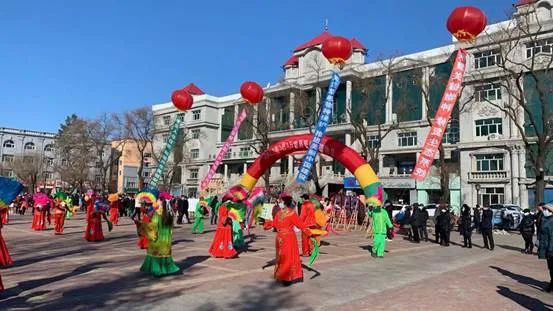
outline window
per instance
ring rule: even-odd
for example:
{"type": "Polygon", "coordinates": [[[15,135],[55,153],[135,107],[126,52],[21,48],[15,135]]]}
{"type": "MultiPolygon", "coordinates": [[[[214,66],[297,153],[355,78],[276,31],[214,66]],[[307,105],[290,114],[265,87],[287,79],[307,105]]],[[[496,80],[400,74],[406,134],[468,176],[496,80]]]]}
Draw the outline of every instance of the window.
{"type": "Polygon", "coordinates": [[[144,153],[144,158],[147,159],[145,158],[150,158],[152,156],[151,153],[144,153]]]}
{"type": "Polygon", "coordinates": [[[459,122],[456,120],[452,120],[444,133],[442,140],[443,145],[444,144],[455,144],[459,142],[460,133],[459,130],[459,122]]]}
{"type": "Polygon", "coordinates": [[[487,154],[485,155],[476,155],[476,170],[481,172],[486,171],[504,171],[504,158],[503,154],[487,154]]]}
{"type": "Polygon", "coordinates": [[[96,175],[95,178],[95,182],[97,183],[101,183],[103,178],[102,177],[101,175],[96,175]]]}
{"type": "Polygon", "coordinates": [[[33,142],[29,142],[25,144],[24,147],[25,150],[35,150],[36,148],[35,144],[33,142]]]}
{"type": "Polygon", "coordinates": [[[491,118],[487,119],[475,120],[476,132],[476,136],[480,137],[484,137],[489,135],[490,134],[502,134],[502,119],[500,118],[491,118]]]}
{"type": "Polygon", "coordinates": [[[474,53],[475,68],[478,69],[494,66],[500,64],[501,64],[502,60],[501,58],[500,51],[498,50],[491,50],[489,51],[474,53]]]}
{"type": "Polygon", "coordinates": [[[149,172],[145,171],[144,173],[143,171],[143,177],[149,177],[149,172]]]}
{"type": "Polygon", "coordinates": [[[190,169],[189,172],[189,178],[192,179],[198,179],[199,171],[199,169],[190,169]]]}
{"type": "Polygon", "coordinates": [[[230,159],[232,156],[231,149],[228,149],[230,150],[226,153],[225,154],[223,157],[225,159],[230,159]]]}
{"type": "Polygon", "coordinates": [[[170,125],[170,119],[171,119],[169,115],[165,115],[167,116],[163,116],[163,125],[167,126],[170,125]]]}
{"type": "Polygon", "coordinates": [[[483,206],[488,206],[492,204],[503,204],[504,202],[504,188],[482,188],[480,191],[480,199],[483,206]]]}
{"type": "Polygon", "coordinates": [[[7,177],[13,178],[16,177],[15,172],[14,174],[13,170],[5,170],[4,172],[4,176],[7,177]]]}
{"type": "Polygon", "coordinates": [[[498,83],[488,83],[480,85],[474,87],[475,93],[475,100],[478,102],[491,101],[501,99],[501,85],[498,83]]]}
{"type": "Polygon", "coordinates": [[[102,168],[103,164],[101,161],[96,161],[95,166],[95,168],[99,169],[102,168]]]}
{"type": "Polygon", "coordinates": [[[177,115],[177,119],[182,122],[184,121],[184,119],[185,113],[178,113],[177,115]]]}
{"type": "Polygon", "coordinates": [[[3,155],[2,158],[2,162],[5,163],[12,163],[14,160],[14,156],[12,155],[3,155]]]}
{"type": "Polygon", "coordinates": [[[399,133],[398,136],[398,146],[402,147],[409,146],[416,146],[417,144],[417,132],[407,132],[405,133],[399,133]]]}
{"type": "Polygon", "coordinates": [[[27,163],[31,164],[34,163],[34,158],[31,156],[24,156],[23,159],[23,163],[27,163]]]}
{"type": "Polygon", "coordinates": [[[49,172],[44,172],[43,174],[44,178],[48,180],[52,180],[53,178],[53,173],[49,172]]]}
{"type": "Polygon", "coordinates": [[[198,159],[199,157],[199,149],[191,149],[191,155],[192,159],[198,159]]]}
{"type": "Polygon", "coordinates": [[[373,149],[381,147],[380,146],[380,139],[378,135],[371,135],[367,137],[367,145],[371,148],[373,149]]]}
{"type": "Polygon", "coordinates": [[[200,137],[200,130],[198,129],[194,129],[191,131],[192,135],[192,139],[199,139],[200,137]]]}
{"type": "Polygon", "coordinates": [[[200,120],[201,112],[201,110],[196,110],[192,111],[192,119],[196,121],[196,120],[200,120]]]}
{"type": "Polygon", "coordinates": [[[552,45],[553,47],[553,38],[548,38],[546,39],[538,40],[533,42],[527,43],[526,46],[526,57],[529,58],[539,54],[552,54],[553,50],[552,45]]]}
{"type": "Polygon", "coordinates": [[[54,148],[52,144],[48,144],[44,147],[44,151],[47,152],[53,152],[54,150],[54,148]]]}
{"type": "Polygon", "coordinates": [[[12,140],[8,140],[4,142],[3,147],[6,148],[14,148],[15,146],[14,141],[12,140]]]}
{"type": "Polygon", "coordinates": [[[241,147],[239,152],[239,156],[244,158],[249,157],[250,157],[251,153],[250,155],[250,147],[241,147]]]}
{"type": "Polygon", "coordinates": [[[54,163],[54,159],[52,158],[45,158],[45,163],[47,167],[52,167],[54,163]]]}
{"type": "Polygon", "coordinates": [[[197,188],[189,188],[188,191],[188,197],[191,198],[196,198],[197,196],[197,188]]]}
{"type": "Polygon", "coordinates": [[[62,165],[63,166],[67,166],[68,164],[68,163],[67,159],[62,159],[62,163],[61,161],[62,165]]]}
{"type": "Polygon", "coordinates": [[[162,139],[163,143],[167,143],[169,136],[169,134],[162,134],[162,139]]]}

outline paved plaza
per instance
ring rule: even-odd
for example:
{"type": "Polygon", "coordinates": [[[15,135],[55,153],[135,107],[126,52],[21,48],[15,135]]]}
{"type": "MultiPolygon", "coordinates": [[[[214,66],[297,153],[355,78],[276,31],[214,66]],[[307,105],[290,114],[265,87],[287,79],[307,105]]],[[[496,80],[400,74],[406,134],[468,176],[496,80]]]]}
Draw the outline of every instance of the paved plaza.
{"type": "MultiPolygon", "coordinates": [[[[475,248],[465,249],[455,245],[445,248],[432,243],[412,244],[399,237],[389,244],[389,251],[384,259],[373,259],[368,252],[370,241],[359,231],[329,236],[312,271],[305,270],[304,283],[282,288],[273,282],[271,261],[274,257],[274,234],[255,228],[256,240],[249,244],[249,251],[241,254],[239,259],[227,260],[210,258],[207,251],[215,230],[209,225],[204,235],[192,235],[189,224],[175,228],[173,254],[176,261],[183,269],[183,274],[157,279],[138,272],[146,251],[137,248],[135,225],[127,218],[123,218],[122,224],[106,235],[106,241],[99,243],[88,243],[83,239],[84,219],[81,213],[77,218],[67,222],[65,236],[54,236],[53,230],[33,233],[30,229],[31,216],[12,216],[11,223],[4,228],[3,233],[15,262],[14,266],[0,271],[7,291],[0,296],[0,310],[273,310],[553,310],[553,295],[542,291],[548,277],[546,265],[535,256],[522,255],[519,250],[522,240],[518,234],[495,235],[497,247],[493,252],[480,248],[482,241],[478,234],[474,239],[475,248]]],[[[458,232],[452,232],[452,241],[459,241],[458,232]]]]}

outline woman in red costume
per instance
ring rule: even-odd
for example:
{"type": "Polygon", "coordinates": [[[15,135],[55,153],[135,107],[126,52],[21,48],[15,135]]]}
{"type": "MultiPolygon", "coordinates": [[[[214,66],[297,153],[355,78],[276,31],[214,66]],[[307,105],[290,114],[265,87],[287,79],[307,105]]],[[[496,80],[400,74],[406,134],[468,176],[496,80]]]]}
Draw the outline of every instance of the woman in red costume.
{"type": "Polygon", "coordinates": [[[54,227],[56,236],[57,235],[61,235],[63,234],[64,226],[66,211],[67,211],[66,204],[62,199],[56,199],[54,202],[53,207],[54,205],[53,210],[55,227],[54,227]]]}
{"type": "MultiPolygon", "coordinates": [[[[303,201],[299,218],[302,222],[308,228],[315,228],[316,224],[315,215],[315,207],[307,194],[304,194],[302,197],[303,201]]],[[[302,241],[302,256],[309,257],[314,248],[313,244],[310,238],[310,234],[302,233],[301,237],[302,241]]]]}
{"type": "Polygon", "coordinates": [[[299,218],[292,206],[292,196],[282,193],[281,196],[280,210],[277,211],[275,216],[272,221],[267,220],[264,225],[264,230],[269,230],[273,228],[277,229],[276,244],[276,262],[274,274],[275,280],[282,282],[284,286],[303,281],[303,276],[302,265],[299,253],[298,244],[294,227],[298,228],[306,235],[311,236],[311,232],[299,218]]]}
{"type": "Polygon", "coordinates": [[[100,202],[94,200],[93,196],[87,203],[87,225],[85,233],[85,239],[90,242],[99,242],[104,240],[104,237],[101,222],[103,216],[105,219],[105,214],[96,208],[95,204],[100,204],[100,202]]]}
{"type": "Polygon", "coordinates": [[[231,203],[231,197],[224,197],[223,200],[225,203],[220,206],[218,212],[217,225],[216,232],[209,250],[210,254],[214,257],[219,258],[223,258],[228,259],[237,257],[237,251],[233,246],[232,223],[232,219],[229,217],[227,205],[231,203]]]}
{"type": "Polygon", "coordinates": [[[117,194],[111,194],[108,199],[110,202],[110,212],[109,210],[110,218],[110,222],[114,225],[118,225],[119,219],[119,214],[120,202],[119,198],[117,194]]]}
{"type": "Polygon", "coordinates": [[[36,193],[33,197],[34,205],[34,209],[32,225],[32,229],[37,231],[46,230],[46,216],[48,205],[50,204],[50,200],[46,194],[40,193],[36,193]]]}
{"type": "Polygon", "coordinates": [[[0,210],[0,220],[1,224],[5,225],[9,223],[9,208],[5,208],[5,209],[0,210]]]}
{"type": "MultiPolygon", "coordinates": [[[[0,267],[5,267],[10,266],[14,263],[13,262],[9,253],[6,245],[2,235],[1,230],[3,226],[3,225],[0,221],[0,267]]],[[[1,211],[5,211],[8,209],[0,209],[0,213],[1,211]]],[[[0,284],[1,286],[1,282],[0,280],[0,284]]]]}

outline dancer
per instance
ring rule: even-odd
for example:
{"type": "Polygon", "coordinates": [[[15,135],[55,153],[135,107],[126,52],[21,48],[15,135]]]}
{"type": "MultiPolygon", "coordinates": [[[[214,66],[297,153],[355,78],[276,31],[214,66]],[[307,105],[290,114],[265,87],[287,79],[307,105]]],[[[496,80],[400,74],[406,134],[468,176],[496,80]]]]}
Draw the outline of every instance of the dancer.
{"type": "Polygon", "coordinates": [[[383,258],[386,244],[386,240],[388,229],[392,228],[392,224],[388,215],[387,211],[379,206],[375,208],[370,207],[369,211],[368,216],[372,218],[373,230],[373,245],[371,253],[373,257],[383,258]]]}
{"type": "Polygon", "coordinates": [[[33,195],[34,206],[34,210],[32,224],[32,230],[39,231],[46,230],[46,217],[47,207],[50,203],[50,198],[45,194],[41,193],[37,193],[33,195]]]}
{"type": "MultiPolygon", "coordinates": [[[[0,267],[7,267],[12,265],[13,263],[12,259],[7,248],[6,244],[2,235],[2,230],[3,224],[4,223],[0,222],[0,267]]],[[[7,208],[2,208],[0,205],[0,212],[4,212],[7,211],[7,208]]]]}
{"type": "MultiPolygon", "coordinates": [[[[108,224],[109,231],[111,231],[111,224],[106,217],[106,213],[109,209],[109,204],[102,199],[97,199],[92,206],[88,202],[87,214],[91,216],[88,217],[87,225],[85,233],[85,239],[90,242],[100,242],[106,239],[103,234],[102,223],[102,218],[104,218],[108,224]]],[[[89,200],[92,201],[93,199],[89,200]]]]}
{"type": "Polygon", "coordinates": [[[110,203],[110,209],[109,213],[110,215],[110,222],[117,226],[118,226],[119,220],[119,214],[120,202],[118,194],[114,193],[109,196],[108,199],[110,203]]]}
{"type": "Polygon", "coordinates": [[[140,249],[147,249],[149,241],[145,231],[145,225],[148,224],[155,211],[157,201],[156,197],[152,192],[144,191],[137,194],[135,198],[135,212],[131,218],[134,222],[137,229],[137,233],[139,238],[137,244],[140,249]],[[138,215],[138,219],[134,218],[138,215]]]}
{"type": "MultiPolygon", "coordinates": [[[[0,211],[6,210],[11,203],[17,196],[23,188],[22,184],[18,182],[8,178],[0,177],[0,211]]],[[[0,266],[12,265],[12,261],[2,236],[1,230],[3,226],[1,221],[0,223],[0,266]]],[[[0,293],[4,291],[4,289],[1,277],[0,278],[0,293]]]]}
{"type": "Polygon", "coordinates": [[[192,233],[195,234],[197,233],[202,234],[204,233],[204,228],[203,217],[207,214],[207,210],[208,202],[204,200],[204,197],[201,197],[196,205],[194,212],[194,222],[192,228],[192,233]]]}
{"type": "Polygon", "coordinates": [[[274,278],[279,281],[284,285],[290,285],[290,284],[303,281],[303,274],[296,235],[294,227],[299,228],[302,232],[309,236],[311,233],[301,220],[293,208],[293,198],[284,192],[280,197],[281,202],[278,205],[282,208],[277,211],[273,220],[266,220],[264,226],[264,230],[276,229],[277,233],[275,241],[276,251],[276,263],[274,273],[274,278]]]}
{"type": "Polygon", "coordinates": [[[174,217],[169,203],[160,195],[160,200],[158,200],[158,207],[154,212],[149,222],[144,224],[144,231],[149,240],[148,244],[147,255],[140,269],[140,271],[159,277],[177,273],[181,270],[175,263],[172,256],[172,230],[174,221],[174,217]]]}
{"type": "MultiPolygon", "coordinates": [[[[329,219],[329,216],[325,213],[323,209],[324,209],[323,205],[315,198],[311,198],[312,201],[315,207],[315,211],[314,215],[316,224],[315,228],[319,230],[326,230],[329,219]]],[[[317,245],[321,246],[321,235],[317,235],[316,234],[315,239],[317,241],[317,245]]]]}
{"type": "Polygon", "coordinates": [[[3,225],[7,225],[9,222],[9,208],[5,208],[5,209],[0,210],[0,223],[3,225]]]}
{"type": "MultiPolygon", "coordinates": [[[[300,215],[300,219],[304,224],[308,228],[316,228],[315,211],[315,207],[313,203],[309,198],[307,194],[302,195],[303,202],[301,208],[300,215]]],[[[309,257],[314,247],[311,241],[310,237],[310,233],[306,234],[302,233],[301,240],[302,238],[302,257],[309,257]]]]}
{"type": "Polygon", "coordinates": [[[55,235],[61,235],[63,234],[65,218],[66,216],[66,212],[68,211],[67,204],[64,199],[67,199],[67,194],[60,192],[56,194],[55,199],[53,203],[53,209],[55,228],[54,226],[55,231],[55,235]]]}
{"type": "Polygon", "coordinates": [[[223,258],[228,259],[237,257],[237,252],[233,245],[232,220],[229,216],[229,208],[226,207],[232,203],[232,198],[226,196],[222,200],[223,204],[219,206],[218,211],[217,224],[217,228],[211,245],[209,251],[212,256],[218,258],[223,258]]]}

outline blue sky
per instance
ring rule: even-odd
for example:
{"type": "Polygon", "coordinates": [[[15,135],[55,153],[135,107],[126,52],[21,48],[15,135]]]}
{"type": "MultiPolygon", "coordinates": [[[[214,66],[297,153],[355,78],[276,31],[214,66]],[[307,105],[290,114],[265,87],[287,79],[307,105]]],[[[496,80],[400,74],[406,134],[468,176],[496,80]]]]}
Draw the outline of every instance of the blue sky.
{"type": "Polygon", "coordinates": [[[262,86],[278,80],[282,74],[281,66],[294,48],[322,32],[324,21],[328,17],[330,33],[358,38],[369,50],[369,58],[385,55],[414,52],[444,45],[451,41],[444,22],[453,8],[460,5],[474,5],[483,9],[491,22],[505,20],[514,0],[463,1],[459,0],[334,1],[296,0],[221,1],[71,0],[2,0],[0,11],[0,126],[55,132],[67,114],[75,113],[84,117],[92,118],[105,111],[119,112],[138,107],[169,101],[172,91],[193,81],[207,93],[220,96],[238,92],[240,84],[246,80],[258,81],[262,86]]]}

